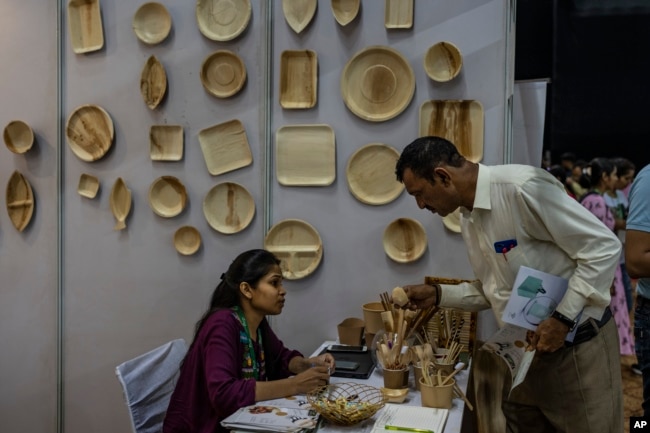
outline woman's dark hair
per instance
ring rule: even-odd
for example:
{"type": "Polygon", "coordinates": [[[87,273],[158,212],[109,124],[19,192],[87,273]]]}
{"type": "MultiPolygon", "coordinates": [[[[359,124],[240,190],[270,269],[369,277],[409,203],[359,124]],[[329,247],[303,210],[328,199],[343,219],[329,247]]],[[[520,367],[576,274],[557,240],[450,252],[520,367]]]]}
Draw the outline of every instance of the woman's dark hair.
{"type": "Polygon", "coordinates": [[[262,249],[253,249],[242,253],[234,259],[226,272],[221,275],[221,280],[213,292],[208,310],[203,315],[200,320],[196,323],[195,328],[194,340],[207,319],[215,312],[221,309],[230,308],[241,305],[239,286],[243,282],[248,283],[252,288],[256,287],[261,278],[268,274],[273,267],[280,264],[280,260],[270,252],[262,249]]]}
{"type": "Polygon", "coordinates": [[[597,187],[601,180],[603,174],[610,175],[613,173],[616,167],[611,159],[599,157],[593,159],[587,164],[580,182],[581,185],[589,188],[593,188],[597,187]]]}
{"type": "Polygon", "coordinates": [[[566,179],[567,177],[565,169],[560,165],[556,164],[552,166],[547,170],[563,184],[566,185],[566,179]]]}
{"type": "Polygon", "coordinates": [[[431,184],[435,184],[434,168],[444,165],[456,167],[460,167],[463,163],[465,159],[458,151],[455,145],[449,141],[443,138],[434,136],[419,137],[404,148],[397,162],[395,173],[398,181],[403,183],[403,176],[406,169],[410,169],[415,176],[428,180],[431,184]]]}
{"type": "Polygon", "coordinates": [[[626,158],[622,157],[618,157],[613,159],[613,163],[614,163],[617,169],[617,173],[619,177],[624,175],[631,171],[635,171],[636,169],[635,165],[631,161],[626,158]]]}

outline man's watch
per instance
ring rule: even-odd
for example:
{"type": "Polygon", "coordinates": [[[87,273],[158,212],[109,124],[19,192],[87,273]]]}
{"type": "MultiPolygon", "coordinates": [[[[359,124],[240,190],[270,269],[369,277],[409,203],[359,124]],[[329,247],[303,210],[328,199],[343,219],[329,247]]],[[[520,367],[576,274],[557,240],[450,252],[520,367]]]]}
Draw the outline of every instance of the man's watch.
{"type": "Polygon", "coordinates": [[[573,331],[573,330],[577,324],[577,321],[566,316],[556,310],[554,310],[551,315],[550,317],[552,317],[559,321],[565,325],[569,328],[569,331],[573,331]]]}

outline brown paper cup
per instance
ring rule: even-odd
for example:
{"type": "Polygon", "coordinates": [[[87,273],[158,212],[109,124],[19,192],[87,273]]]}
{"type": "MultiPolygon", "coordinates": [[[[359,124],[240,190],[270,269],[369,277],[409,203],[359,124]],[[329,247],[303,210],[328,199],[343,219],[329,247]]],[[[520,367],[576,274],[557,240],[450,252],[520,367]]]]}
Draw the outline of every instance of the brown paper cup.
{"type": "Polygon", "coordinates": [[[417,363],[413,365],[414,378],[415,388],[420,391],[420,383],[419,381],[422,376],[422,367],[420,362],[417,362],[417,363]]]}
{"type": "Polygon", "coordinates": [[[384,387],[391,389],[401,389],[408,387],[409,368],[406,368],[398,370],[384,369],[383,370],[384,387]]]}
{"type": "Polygon", "coordinates": [[[421,401],[423,407],[450,409],[452,405],[453,393],[453,387],[455,383],[455,379],[451,379],[445,386],[430,386],[424,382],[423,378],[421,378],[420,383],[421,401]]]}
{"type": "Polygon", "coordinates": [[[384,328],[383,322],[381,316],[381,312],[384,311],[383,307],[381,302],[370,302],[372,303],[367,303],[362,306],[363,311],[363,315],[365,323],[366,332],[376,334],[379,330],[383,330],[384,328]]]}
{"type": "Polygon", "coordinates": [[[352,345],[361,345],[362,338],[364,331],[364,320],[357,318],[347,318],[337,325],[339,340],[341,344],[352,345]]]}

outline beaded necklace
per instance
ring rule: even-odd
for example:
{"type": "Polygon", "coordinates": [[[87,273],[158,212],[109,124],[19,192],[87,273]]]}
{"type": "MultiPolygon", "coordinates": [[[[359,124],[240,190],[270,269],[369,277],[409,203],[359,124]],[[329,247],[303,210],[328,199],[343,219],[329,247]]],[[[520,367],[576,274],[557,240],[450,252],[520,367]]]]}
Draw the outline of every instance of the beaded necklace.
{"type": "MultiPolygon", "coordinates": [[[[247,353],[244,354],[243,368],[244,378],[252,378],[258,380],[260,379],[260,364],[257,360],[249,328],[243,312],[239,306],[235,306],[233,309],[236,314],[238,319],[244,328],[244,332],[240,332],[240,341],[246,345],[247,349],[247,353]]],[[[262,336],[260,327],[258,325],[257,334],[257,341],[260,348],[260,355],[261,361],[264,361],[264,350],[262,342],[262,336]]]]}

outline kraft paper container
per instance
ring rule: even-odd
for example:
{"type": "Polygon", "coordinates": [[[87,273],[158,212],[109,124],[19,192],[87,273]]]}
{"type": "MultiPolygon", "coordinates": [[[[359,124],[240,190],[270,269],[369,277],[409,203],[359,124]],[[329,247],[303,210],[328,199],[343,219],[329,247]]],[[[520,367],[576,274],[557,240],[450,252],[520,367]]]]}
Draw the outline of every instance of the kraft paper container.
{"type": "Polygon", "coordinates": [[[421,401],[423,407],[450,409],[452,405],[453,393],[453,389],[455,382],[452,378],[445,386],[431,386],[426,384],[421,377],[420,382],[421,401]]]}
{"type": "Polygon", "coordinates": [[[369,333],[366,328],[364,333],[364,337],[365,345],[369,348],[370,348],[374,340],[376,334],[374,333],[369,333]]]}
{"type": "Polygon", "coordinates": [[[384,387],[391,389],[402,389],[408,387],[408,383],[409,371],[408,366],[400,370],[384,369],[383,370],[384,387]]]}
{"type": "Polygon", "coordinates": [[[417,364],[413,364],[414,380],[415,388],[419,391],[421,386],[420,383],[420,378],[422,378],[422,367],[420,362],[415,363],[417,364]]]}
{"type": "Polygon", "coordinates": [[[364,331],[364,320],[357,318],[347,318],[337,325],[339,340],[341,344],[352,345],[360,345],[364,331]]]}
{"type": "Polygon", "coordinates": [[[383,307],[381,302],[370,302],[372,303],[367,303],[362,306],[364,319],[365,323],[366,332],[370,333],[375,334],[379,331],[384,329],[383,322],[381,316],[381,312],[384,311],[383,307]]]}

